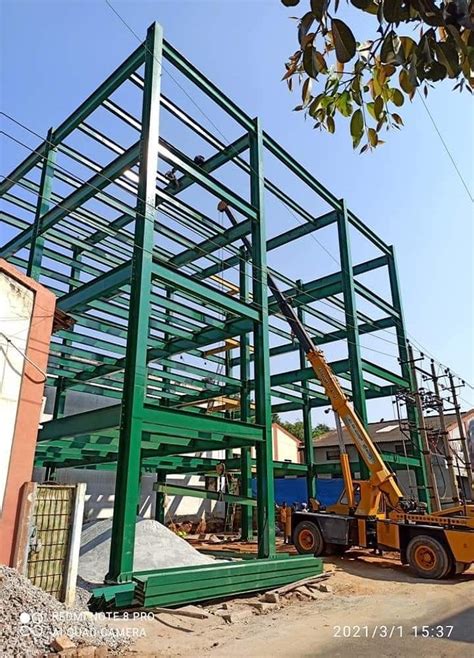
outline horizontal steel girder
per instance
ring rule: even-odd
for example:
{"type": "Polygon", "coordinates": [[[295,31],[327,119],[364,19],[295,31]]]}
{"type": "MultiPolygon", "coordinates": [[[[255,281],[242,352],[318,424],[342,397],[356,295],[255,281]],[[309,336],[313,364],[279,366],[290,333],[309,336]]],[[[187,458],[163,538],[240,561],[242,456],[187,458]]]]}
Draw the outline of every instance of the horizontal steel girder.
{"type": "MultiPolygon", "coordinates": [[[[262,441],[263,429],[258,425],[179,410],[159,407],[155,405],[146,404],[144,410],[144,422],[145,432],[151,434],[160,434],[160,427],[167,428],[168,435],[183,429],[185,433],[195,432],[207,439],[206,432],[210,435],[217,434],[243,438],[252,441],[262,441]]],[[[39,442],[50,440],[96,433],[102,430],[118,428],[120,424],[121,410],[121,405],[113,405],[99,409],[48,421],[44,423],[39,435],[39,442]]]]}
{"type": "Polygon", "coordinates": [[[152,490],[169,495],[173,495],[186,496],[218,501],[234,504],[245,505],[256,507],[257,503],[256,499],[248,498],[242,496],[213,491],[209,491],[203,488],[171,485],[155,483],[152,490]]]}
{"type": "MultiPolygon", "coordinates": [[[[64,122],[54,130],[51,141],[56,145],[63,140],[96,109],[124,82],[144,63],[145,51],[142,44],[81,104],[64,122]]],[[[47,149],[47,144],[45,140],[0,184],[0,197],[36,165],[40,162],[47,149]]]]}
{"type": "Polygon", "coordinates": [[[173,268],[161,263],[154,258],[152,276],[164,284],[172,286],[174,290],[196,297],[202,302],[224,309],[230,313],[252,320],[258,321],[260,317],[259,311],[253,308],[251,304],[245,304],[239,301],[209,285],[198,281],[193,277],[187,276],[180,273],[173,268]]]}
{"type": "MultiPolygon", "coordinates": [[[[114,179],[136,163],[139,157],[139,143],[137,142],[121,155],[107,165],[62,201],[60,205],[53,206],[42,218],[41,233],[42,233],[97,194],[97,192],[105,188],[114,179]]],[[[0,249],[0,256],[5,258],[15,253],[30,243],[33,235],[33,227],[32,224],[0,249]]]]}

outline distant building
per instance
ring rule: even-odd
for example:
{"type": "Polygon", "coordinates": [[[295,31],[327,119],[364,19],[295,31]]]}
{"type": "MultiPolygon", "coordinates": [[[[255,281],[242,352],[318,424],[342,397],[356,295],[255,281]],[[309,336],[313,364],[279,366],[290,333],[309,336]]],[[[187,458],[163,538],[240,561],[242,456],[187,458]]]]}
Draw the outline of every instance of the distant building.
{"type": "MultiPolygon", "coordinates": [[[[450,445],[454,460],[454,468],[458,483],[466,495],[471,495],[468,491],[467,480],[468,468],[473,468],[474,442],[474,409],[462,413],[462,418],[471,456],[471,464],[465,464],[461,444],[459,440],[459,429],[455,414],[446,414],[445,419],[450,445]]],[[[382,452],[387,452],[414,457],[413,447],[410,440],[400,427],[399,421],[395,419],[368,424],[367,428],[372,439],[382,452]]],[[[425,417],[425,425],[430,434],[430,442],[433,450],[432,461],[441,499],[452,499],[447,473],[447,467],[442,448],[441,438],[438,433],[439,427],[438,415],[434,415],[425,417]]],[[[339,462],[339,447],[336,430],[332,430],[313,440],[314,450],[314,459],[317,464],[334,463],[339,462]]],[[[400,467],[397,471],[397,477],[399,484],[407,496],[414,496],[416,492],[414,472],[400,467]]],[[[344,443],[351,462],[358,462],[358,454],[345,427],[343,433],[344,443]]],[[[359,473],[355,472],[354,477],[360,477],[359,473]]],[[[406,425],[406,421],[402,421],[402,426],[406,425]]]]}

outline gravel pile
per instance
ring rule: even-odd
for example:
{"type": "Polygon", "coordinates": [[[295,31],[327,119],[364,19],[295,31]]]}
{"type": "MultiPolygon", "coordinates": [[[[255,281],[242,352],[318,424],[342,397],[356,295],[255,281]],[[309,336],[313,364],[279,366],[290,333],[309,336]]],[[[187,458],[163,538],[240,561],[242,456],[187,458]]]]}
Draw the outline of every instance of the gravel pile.
{"type": "MultiPolygon", "coordinates": [[[[214,563],[213,559],[200,553],[186,541],[155,520],[137,518],[136,528],[134,562],[134,571],[139,571],[155,569],[163,569],[184,566],[209,564],[214,563]]],[[[111,542],[112,519],[105,519],[84,524],[82,532],[79,567],[79,581],[82,587],[88,588],[92,585],[103,584],[104,578],[108,571],[111,542]]]]}
{"type": "Polygon", "coordinates": [[[75,644],[105,646],[116,653],[130,645],[130,640],[121,636],[117,630],[93,618],[91,614],[82,607],[69,608],[42,590],[33,585],[28,579],[21,575],[14,569],[0,565],[0,658],[15,657],[32,658],[49,651],[52,641],[59,636],[68,636],[75,644]]]}

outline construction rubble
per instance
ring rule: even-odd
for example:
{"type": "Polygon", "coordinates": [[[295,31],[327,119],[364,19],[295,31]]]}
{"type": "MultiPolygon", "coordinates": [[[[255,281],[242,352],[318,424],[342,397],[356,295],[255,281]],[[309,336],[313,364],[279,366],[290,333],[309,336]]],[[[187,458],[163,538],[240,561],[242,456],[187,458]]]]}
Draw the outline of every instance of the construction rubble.
{"type": "Polygon", "coordinates": [[[176,609],[164,608],[153,608],[153,614],[158,618],[164,615],[180,616],[197,619],[211,619],[217,616],[227,623],[233,623],[244,620],[254,615],[259,615],[274,612],[287,604],[298,601],[312,601],[320,599],[333,591],[325,581],[333,574],[326,572],[277,588],[268,591],[254,597],[233,599],[228,601],[204,606],[188,605],[176,609]]]}
{"type": "Polygon", "coordinates": [[[131,639],[122,636],[119,629],[110,627],[96,618],[84,606],[67,607],[22,576],[14,569],[0,565],[0,658],[10,658],[14,657],[31,658],[51,653],[70,656],[73,648],[76,655],[103,656],[110,650],[116,655],[128,647],[131,639]],[[84,648],[82,653],[77,649],[84,648]]]}

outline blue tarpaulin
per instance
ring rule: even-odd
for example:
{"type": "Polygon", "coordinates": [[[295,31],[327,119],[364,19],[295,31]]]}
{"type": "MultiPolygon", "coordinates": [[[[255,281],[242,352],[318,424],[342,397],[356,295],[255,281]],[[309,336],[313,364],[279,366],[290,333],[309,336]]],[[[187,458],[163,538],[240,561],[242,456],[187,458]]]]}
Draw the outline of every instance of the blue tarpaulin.
{"type": "MultiPolygon", "coordinates": [[[[307,502],[306,478],[275,478],[275,502],[280,506],[284,501],[288,504],[307,502]]],[[[338,499],[343,488],[343,480],[339,478],[335,479],[316,479],[317,498],[320,503],[324,505],[329,505],[335,503],[338,499]]],[[[256,480],[252,479],[252,490],[253,496],[256,496],[256,480]]]]}

